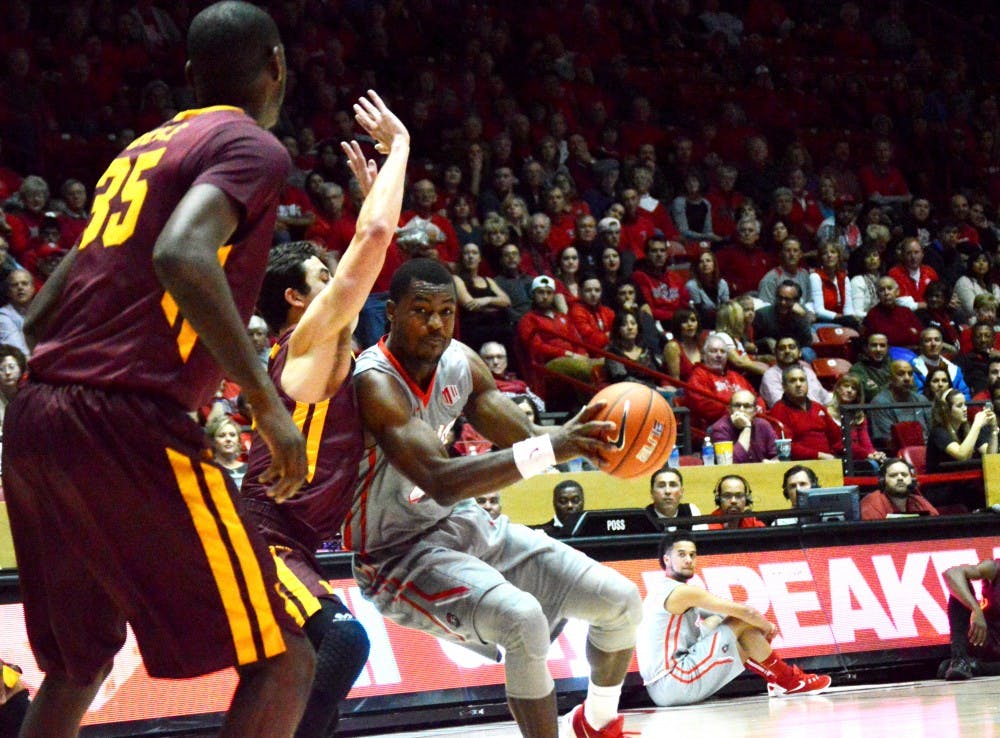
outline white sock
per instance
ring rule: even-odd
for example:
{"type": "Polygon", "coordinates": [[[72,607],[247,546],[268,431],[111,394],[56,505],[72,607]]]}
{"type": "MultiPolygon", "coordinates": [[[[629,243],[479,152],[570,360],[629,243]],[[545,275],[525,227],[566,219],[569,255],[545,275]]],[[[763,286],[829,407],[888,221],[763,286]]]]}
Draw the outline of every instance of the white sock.
{"type": "Polygon", "coordinates": [[[588,724],[595,729],[600,730],[613,720],[618,714],[618,708],[623,682],[613,686],[598,686],[588,679],[588,688],[586,700],[584,704],[584,716],[588,724]]]}

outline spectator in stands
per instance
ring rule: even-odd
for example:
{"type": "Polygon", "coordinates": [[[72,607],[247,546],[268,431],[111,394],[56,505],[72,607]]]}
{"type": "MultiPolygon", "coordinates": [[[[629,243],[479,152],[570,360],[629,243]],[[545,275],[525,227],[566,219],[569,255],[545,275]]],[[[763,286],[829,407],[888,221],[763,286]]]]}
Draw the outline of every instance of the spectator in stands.
{"type": "Polygon", "coordinates": [[[971,424],[969,420],[965,396],[958,389],[951,389],[946,391],[935,400],[931,413],[931,421],[928,434],[926,458],[928,472],[933,473],[946,470],[943,464],[972,461],[980,466],[982,457],[989,453],[997,453],[1000,430],[991,402],[974,414],[971,424]]]}
{"type": "Polygon", "coordinates": [[[937,272],[932,268],[923,264],[924,248],[916,238],[907,238],[899,245],[900,263],[888,270],[888,276],[894,279],[897,285],[900,297],[911,298],[914,304],[912,308],[926,307],[925,292],[928,286],[939,279],[937,272]]]}
{"type": "Polygon", "coordinates": [[[529,220],[530,215],[525,200],[516,194],[512,194],[503,199],[501,206],[501,215],[507,222],[510,232],[509,236],[511,241],[515,243],[520,247],[526,241],[530,225],[529,220]]]}
{"type": "Polygon", "coordinates": [[[645,258],[637,263],[632,278],[652,312],[654,318],[665,325],[669,322],[678,308],[690,307],[690,297],[685,286],[683,277],[678,272],[667,268],[667,240],[658,232],[651,236],[645,247],[645,258]]]}
{"type": "Polygon", "coordinates": [[[592,350],[600,350],[605,348],[611,339],[612,326],[616,313],[602,302],[602,283],[596,276],[590,275],[583,278],[580,290],[580,299],[570,305],[568,313],[571,321],[587,347],[592,350]]]}
{"type": "Polygon", "coordinates": [[[837,244],[828,242],[818,247],[820,266],[810,273],[810,293],[812,297],[812,311],[819,323],[832,323],[856,328],[860,327],[860,321],[855,314],[849,286],[848,277],[843,265],[842,252],[837,244]]]}
{"type": "MultiPolygon", "coordinates": [[[[717,507],[710,515],[717,516],[742,514],[751,509],[753,505],[752,491],[746,479],[739,475],[733,474],[725,474],[718,482],[714,491],[714,500],[717,507]]],[[[729,520],[722,523],[712,523],[707,526],[709,530],[757,528],[766,527],[763,522],[754,517],[745,517],[738,519],[729,520]]]]}
{"type": "Polygon", "coordinates": [[[892,164],[893,150],[892,144],[887,138],[875,141],[873,149],[874,157],[871,163],[861,168],[858,176],[865,198],[880,205],[902,205],[909,202],[912,196],[905,178],[900,170],[892,164]]]}
{"type": "Polygon", "coordinates": [[[914,369],[914,377],[917,388],[922,388],[930,369],[941,367],[946,368],[950,376],[952,386],[962,392],[966,399],[971,399],[971,394],[967,385],[961,368],[943,356],[942,351],[944,344],[941,330],[934,327],[924,328],[920,335],[920,351],[911,361],[914,369]]]}
{"type": "Polygon", "coordinates": [[[595,217],[600,218],[604,216],[607,210],[616,199],[616,190],[620,174],[620,164],[616,159],[606,158],[596,162],[593,167],[597,182],[596,186],[584,190],[582,196],[583,201],[587,203],[591,212],[595,217]]]}
{"type": "MultiPolygon", "coordinates": [[[[967,273],[967,258],[980,249],[970,241],[961,240],[959,228],[954,222],[946,222],[940,229],[938,238],[925,247],[922,266],[933,270],[948,289],[949,298],[957,280],[967,273]]],[[[902,262],[902,251],[900,257],[902,262]]]]}
{"type": "Polygon", "coordinates": [[[733,165],[723,164],[716,169],[717,185],[709,190],[706,196],[712,208],[713,224],[713,231],[723,240],[730,240],[736,233],[736,211],[745,199],[743,194],[734,189],[738,176],[738,170],[733,165]]]}
{"type": "Polygon", "coordinates": [[[545,213],[549,216],[550,224],[549,244],[553,252],[558,252],[572,243],[575,230],[575,218],[569,211],[565,195],[562,189],[556,186],[552,186],[545,192],[545,213]]]}
{"type": "Polygon", "coordinates": [[[528,219],[528,230],[519,247],[522,255],[522,266],[527,273],[537,275],[550,274],[555,270],[554,255],[549,243],[550,227],[550,218],[543,213],[534,213],[528,219]]]}
{"type": "Polygon", "coordinates": [[[23,269],[16,269],[9,274],[6,282],[7,304],[0,308],[0,343],[17,347],[26,356],[30,357],[30,351],[26,343],[23,331],[24,316],[35,295],[35,283],[31,274],[23,269]]]}
{"type": "Polygon", "coordinates": [[[500,269],[494,281],[497,285],[508,297],[511,303],[508,309],[511,323],[516,325],[525,314],[531,309],[531,289],[532,277],[522,270],[522,260],[519,248],[514,243],[505,243],[500,250],[500,269]]]}
{"type": "Polygon", "coordinates": [[[478,220],[473,211],[473,204],[471,195],[459,192],[450,199],[447,210],[448,218],[454,229],[460,244],[470,243],[483,244],[482,231],[478,220]]]}
{"type": "Polygon", "coordinates": [[[804,358],[810,361],[816,357],[811,348],[813,339],[808,316],[801,303],[801,290],[798,284],[790,280],[785,280],[778,285],[774,304],[764,307],[757,311],[753,322],[754,338],[760,350],[762,344],[772,347],[779,338],[788,336],[796,339],[804,358]]]}
{"type": "Polygon", "coordinates": [[[801,267],[803,257],[801,244],[797,238],[787,238],[781,244],[778,250],[778,265],[766,273],[759,283],[758,298],[766,304],[775,304],[777,286],[785,281],[795,282],[799,287],[802,295],[801,304],[803,308],[803,315],[812,310],[812,306],[810,274],[807,269],[801,267]]]}
{"type": "Polygon", "coordinates": [[[689,173],[684,178],[684,194],[674,198],[671,209],[672,219],[681,235],[687,242],[697,242],[701,241],[713,243],[723,240],[714,231],[710,201],[703,195],[703,185],[700,177],[694,173],[689,173]]]}
{"type": "Polygon", "coordinates": [[[935,517],[939,514],[932,504],[920,493],[917,483],[916,470],[905,460],[898,458],[889,458],[880,466],[878,488],[866,495],[861,501],[861,519],[866,521],[886,519],[889,515],[908,514],[927,514],[935,517]]]}
{"type": "Polygon", "coordinates": [[[762,376],[760,386],[760,395],[769,408],[782,398],[783,391],[782,378],[785,370],[792,367],[800,367],[806,373],[809,399],[822,405],[828,405],[832,397],[830,392],[823,387],[810,364],[802,360],[801,351],[796,339],[789,337],[783,337],[776,340],[774,352],[776,363],[768,368],[762,376]]]}
{"type": "MultiPolygon", "coordinates": [[[[687,221],[683,228],[675,212],[671,219],[671,212],[665,204],[651,194],[654,181],[654,175],[652,170],[644,166],[636,166],[632,171],[632,182],[639,196],[639,204],[640,212],[652,221],[655,227],[663,233],[676,238],[686,236],[684,232],[687,228],[687,221]]],[[[695,206],[698,212],[691,211],[696,219],[696,225],[701,225],[703,221],[697,218],[702,209],[695,206]]],[[[711,224],[710,210],[706,214],[711,224]]]]}
{"type": "Polygon", "coordinates": [[[857,211],[855,200],[848,196],[841,196],[835,202],[834,215],[825,219],[820,225],[817,231],[817,242],[822,243],[832,242],[837,244],[844,255],[849,258],[863,245],[863,233],[857,222],[857,211]]]}
{"type": "Polygon", "coordinates": [[[245,450],[241,441],[241,430],[228,415],[218,415],[207,424],[205,429],[211,446],[213,460],[223,468],[239,489],[247,469],[245,450]]]}
{"type": "Polygon", "coordinates": [[[962,328],[956,310],[952,308],[955,301],[951,298],[949,288],[942,281],[929,284],[925,292],[926,307],[916,309],[915,314],[924,327],[935,327],[941,331],[944,344],[943,349],[946,353],[953,354],[958,352],[961,340],[962,328]]]}
{"type": "Polygon", "coordinates": [[[671,321],[670,328],[671,336],[664,345],[662,353],[663,357],[663,369],[671,377],[685,381],[689,380],[695,365],[702,360],[702,351],[700,341],[701,328],[698,314],[694,310],[683,308],[676,311],[671,321]]]}
{"type": "Polygon", "coordinates": [[[983,559],[978,564],[954,566],[944,571],[944,580],[950,593],[947,606],[950,635],[950,657],[939,667],[939,675],[948,681],[965,680],[975,676],[1000,675],[1000,631],[998,595],[997,558],[983,559]],[[982,602],[973,588],[972,581],[982,581],[982,602]]]}
{"type": "Polygon", "coordinates": [[[805,370],[800,366],[792,366],[784,370],[782,377],[783,397],[769,410],[772,416],[783,423],[792,440],[791,449],[791,459],[832,459],[844,449],[840,429],[830,416],[824,405],[813,401],[808,396],[808,385],[805,370]]]}
{"type": "Polygon", "coordinates": [[[556,305],[561,312],[568,312],[569,306],[577,302],[580,298],[581,282],[580,259],[579,253],[575,247],[567,246],[559,251],[555,263],[554,275],[556,279],[557,292],[556,305]]]}
{"type": "Polygon", "coordinates": [[[715,330],[711,335],[717,335],[725,342],[728,352],[727,356],[730,367],[756,380],[767,368],[767,364],[754,358],[745,347],[742,339],[747,329],[747,317],[740,302],[736,300],[730,300],[722,305],[717,313],[715,330]]]}
{"type": "Polygon", "coordinates": [[[484,220],[491,214],[500,214],[502,204],[506,198],[514,193],[518,181],[511,167],[507,166],[497,166],[493,171],[491,188],[481,192],[478,202],[480,215],[484,220]]]}
{"type": "Polygon", "coordinates": [[[35,175],[28,175],[22,182],[17,194],[7,200],[3,204],[11,230],[9,237],[11,251],[16,258],[20,259],[29,247],[30,240],[38,236],[38,232],[49,202],[50,193],[48,185],[42,177],[35,175]]]}
{"type": "Polygon", "coordinates": [[[888,357],[889,344],[886,335],[879,333],[871,333],[865,338],[864,349],[856,362],[851,366],[849,373],[859,378],[863,392],[859,402],[870,403],[875,396],[888,386],[890,371],[890,361],[888,357]]]}
{"type": "Polygon", "coordinates": [[[439,260],[452,270],[458,262],[460,257],[459,243],[454,229],[448,219],[435,210],[438,196],[435,186],[430,179],[420,179],[413,184],[411,189],[412,209],[404,212],[400,218],[400,225],[404,226],[415,218],[420,218],[431,223],[435,228],[431,233],[438,252],[439,260]]]}
{"type": "Polygon", "coordinates": [[[595,218],[587,212],[576,216],[573,246],[577,249],[580,258],[581,270],[588,273],[596,273],[600,264],[602,247],[598,239],[597,222],[595,218]]]}
{"type": "Polygon", "coordinates": [[[877,464],[884,460],[886,454],[875,449],[870,437],[867,420],[863,410],[852,411],[846,418],[842,410],[842,406],[859,404],[863,403],[861,383],[857,376],[848,373],[839,377],[834,386],[831,399],[827,404],[827,410],[832,420],[842,429],[846,421],[849,426],[851,455],[853,460],[868,459],[877,464]]]}
{"type": "MultiPolygon", "coordinates": [[[[527,357],[534,365],[543,365],[549,371],[564,375],[580,382],[591,383],[592,366],[603,361],[589,359],[578,334],[567,316],[556,311],[554,304],[555,294],[555,283],[552,277],[543,274],[532,281],[532,309],[518,322],[517,335],[527,357]]],[[[539,386],[534,389],[548,401],[554,399],[544,395],[539,386]]]]}
{"type": "Polygon", "coordinates": [[[963,374],[970,391],[974,397],[988,388],[990,383],[989,374],[990,364],[996,360],[1000,359],[1000,354],[995,347],[996,332],[993,326],[989,324],[978,324],[972,327],[972,350],[958,355],[955,362],[963,374]]]}
{"type": "Polygon", "coordinates": [[[545,403],[541,398],[534,394],[525,382],[512,372],[508,372],[508,360],[507,349],[503,344],[493,341],[488,341],[481,346],[479,352],[480,356],[489,369],[499,391],[513,399],[520,396],[527,396],[539,411],[544,411],[545,403]]]}
{"type": "Polygon", "coordinates": [[[755,202],[761,205],[767,204],[774,191],[781,183],[776,169],[770,159],[769,145],[765,137],[757,135],[748,138],[745,145],[746,159],[745,165],[741,166],[740,174],[738,182],[738,189],[755,202]]]}
{"type": "Polygon", "coordinates": [[[756,291],[761,281],[768,271],[775,266],[775,258],[759,246],[761,223],[754,219],[745,218],[740,220],[737,226],[737,241],[719,251],[719,261],[723,276],[727,280],[732,294],[738,295],[748,292],[756,291]]]}
{"type": "MultiPolygon", "coordinates": [[[[682,473],[678,469],[668,466],[664,466],[652,475],[650,482],[650,495],[653,501],[645,507],[646,516],[660,530],[683,526],[679,519],[700,516],[701,512],[694,503],[681,503],[685,492],[682,473]]],[[[695,525],[691,529],[704,529],[705,525],[695,525]]]]}
{"type": "Polygon", "coordinates": [[[267,367],[271,348],[270,336],[267,323],[261,316],[254,314],[250,319],[247,327],[248,333],[258,358],[264,367],[267,367]]]}
{"type": "Polygon", "coordinates": [[[477,505],[489,514],[491,519],[496,520],[502,512],[501,492],[495,491],[474,498],[477,505]]]}
{"type": "Polygon", "coordinates": [[[314,222],[306,232],[306,238],[322,245],[326,250],[339,257],[346,249],[354,235],[356,223],[356,218],[344,210],[344,192],[342,187],[336,183],[329,182],[319,185],[319,205],[314,222]]]}
{"type": "Polygon", "coordinates": [[[914,348],[918,345],[920,333],[923,327],[911,308],[896,304],[899,293],[897,282],[891,277],[887,276],[879,279],[877,286],[879,303],[870,309],[863,322],[864,331],[868,334],[877,333],[885,335],[891,346],[914,348]]]}
{"type": "Polygon", "coordinates": [[[954,389],[949,370],[944,367],[937,367],[929,371],[922,390],[922,394],[932,403],[942,394],[947,390],[954,389]]]}
{"type": "Polygon", "coordinates": [[[960,304],[961,309],[970,315],[975,311],[973,305],[975,297],[981,294],[989,294],[1000,301],[1000,287],[990,279],[992,264],[989,255],[983,251],[976,251],[968,257],[966,273],[955,282],[954,293],[960,304]]]}
{"type": "Polygon", "coordinates": [[[465,343],[476,346],[491,338],[509,346],[513,338],[513,328],[508,319],[507,309],[511,303],[510,299],[494,280],[479,273],[481,262],[480,247],[473,242],[462,245],[460,266],[453,277],[459,308],[459,334],[465,343]]]}
{"type": "Polygon", "coordinates": [[[877,283],[882,274],[882,256],[878,249],[873,246],[862,246],[857,262],[860,266],[853,273],[850,280],[851,301],[855,315],[861,322],[872,307],[878,304],[877,283]]]}
{"type": "Polygon", "coordinates": [[[731,298],[728,282],[722,277],[717,257],[712,251],[707,249],[701,251],[695,264],[691,278],[687,282],[685,286],[690,297],[691,305],[696,311],[701,322],[710,325],[714,325],[718,308],[731,298]]]}
{"type": "Polygon", "coordinates": [[[733,463],[752,463],[778,461],[778,453],[775,433],[770,423],[757,416],[757,399],[752,392],[741,390],[733,393],[729,400],[728,411],[707,429],[713,443],[729,441],[733,443],[733,463]]]}
{"type": "Polygon", "coordinates": [[[839,139],[834,142],[832,150],[832,159],[820,172],[821,178],[831,178],[835,183],[837,193],[842,196],[850,196],[855,202],[862,197],[861,185],[856,175],[851,153],[850,141],[846,139],[839,139]]]}
{"type": "Polygon", "coordinates": [[[553,538],[562,538],[570,536],[579,517],[585,508],[585,502],[584,491],[580,483],[574,480],[565,480],[556,484],[553,490],[553,502],[554,516],[552,520],[538,527],[553,538]]]}
{"type": "Polygon", "coordinates": [[[6,408],[19,390],[27,370],[27,360],[25,355],[18,347],[6,344],[0,344],[0,424],[2,424],[6,408]]]}
{"type": "MultiPolygon", "coordinates": [[[[691,414],[691,425],[696,428],[706,428],[725,414],[728,403],[733,393],[739,390],[746,390],[753,393],[753,388],[743,375],[732,369],[727,368],[727,350],[725,342],[718,335],[710,335],[705,341],[702,351],[702,361],[694,366],[687,391],[683,399],[691,414]]],[[[763,403],[757,399],[759,409],[763,409],[763,403]]]]}
{"type": "MultiPolygon", "coordinates": [[[[639,194],[635,188],[625,188],[621,194],[621,201],[624,207],[625,211],[621,221],[621,232],[620,251],[626,264],[631,267],[634,262],[643,257],[647,245],[657,229],[653,223],[639,208],[639,194]]],[[[660,239],[665,239],[668,234],[663,233],[660,239]]]]}
{"type": "Polygon", "coordinates": [[[633,312],[639,322],[639,343],[656,354],[660,354],[665,336],[655,320],[649,307],[644,301],[636,286],[630,278],[615,286],[610,305],[616,313],[625,310],[633,312]]]}
{"type": "MultiPolygon", "coordinates": [[[[611,326],[611,337],[607,349],[608,353],[622,357],[652,371],[658,371],[652,352],[637,341],[639,333],[638,314],[628,310],[619,310],[614,316],[611,326]]],[[[655,386],[656,380],[652,375],[618,361],[607,359],[605,363],[605,373],[609,382],[632,381],[655,386]]]]}
{"type": "Polygon", "coordinates": [[[902,360],[891,361],[889,380],[887,387],[870,400],[872,405],[887,406],[871,410],[869,416],[871,424],[870,432],[874,445],[881,449],[887,448],[891,437],[893,425],[903,422],[918,422],[922,428],[925,439],[929,423],[931,404],[928,399],[916,391],[912,367],[909,362],[902,360]]]}

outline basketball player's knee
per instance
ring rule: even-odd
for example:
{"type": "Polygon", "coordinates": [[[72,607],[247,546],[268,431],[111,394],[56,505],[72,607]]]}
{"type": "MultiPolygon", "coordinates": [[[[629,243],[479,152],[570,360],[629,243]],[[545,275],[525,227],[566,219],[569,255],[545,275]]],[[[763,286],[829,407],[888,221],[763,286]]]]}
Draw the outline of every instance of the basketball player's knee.
{"type": "Polygon", "coordinates": [[[549,624],[540,604],[532,595],[512,587],[499,587],[488,594],[477,609],[476,618],[476,628],[484,638],[502,645],[507,653],[516,652],[530,659],[545,659],[549,645],[549,624]],[[486,637],[484,631],[488,631],[492,637],[486,637]]]}
{"type": "Polygon", "coordinates": [[[316,666],[312,689],[341,698],[347,693],[366,663],[370,650],[370,641],[361,623],[351,617],[332,617],[325,612],[307,622],[306,631],[316,653],[316,666]]]}
{"type": "Polygon", "coordinates": [[[609,653],[631,648],[635,645],[635,634],[642,617],[642,602],[637,586],[629,580],[616,572],[605,569],[610,575],[604,577],[596,589],[591,617],[586,619],[592,624],[588,638],[591,644],[600,651],[609,653]]]}

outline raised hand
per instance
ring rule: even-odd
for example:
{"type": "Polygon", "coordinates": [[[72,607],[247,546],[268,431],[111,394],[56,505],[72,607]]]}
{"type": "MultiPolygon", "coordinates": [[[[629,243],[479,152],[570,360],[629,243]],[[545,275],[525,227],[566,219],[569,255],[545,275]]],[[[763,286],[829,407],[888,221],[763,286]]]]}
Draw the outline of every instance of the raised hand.
{"type": "Polygon", "coordinates": [[[360,185],[363,197],[367,196],[374,182],[378,172],[377,166],[374,160],[365,160],[364,156],[357,141],[351,141],[349,145],[347,142],[341,142],[341,147],[347,157],[349,167],[360,185]]]}
{"type": "Polygon", "coordinates": [[[366,97],[361,97],[354,106],[356,120],[376,141],[376,150],[383,155],[388,154],[394,141],[399,138],[409,142],[409,135],[407,129],[390,109],[386,105],[374,90],[369,90],[366,97]]]}

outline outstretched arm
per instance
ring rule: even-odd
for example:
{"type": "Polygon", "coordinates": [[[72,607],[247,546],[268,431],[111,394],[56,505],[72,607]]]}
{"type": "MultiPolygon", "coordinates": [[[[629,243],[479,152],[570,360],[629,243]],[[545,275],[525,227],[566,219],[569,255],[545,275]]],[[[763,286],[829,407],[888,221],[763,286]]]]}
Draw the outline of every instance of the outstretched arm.
{"type": "MultiPolygon", "coordinates": [[[[366,371],[355,378],[360,411],[365,428],[375,439],[393,465],[429,496],[444,506],[513,484],[522,478],[515,459],[515,451],[510,449],[473,456],[450,458],[435,430],[411,413],[409,400],[396,380],[380,372],[366,371]]],[[[582,455],[595,456],[598,450],[609,447],[599,436],[612,429],[613,424],[589,420],[600,408],[596,407],[581,412],[577,417],[552,432],[550,438],[556,462],[582,455]]],[[[535,435],[534,428],[519,409],[503,397],[495,398],[486,390],[486,397],[467,406],[480,421],[486,420],[490,439],[510,443],[535,435]]]]}
{"type": "Polygon", "coordinates": [[[281,380],[283,390],[296,401],[312,403],[326,399],[337,391],[350,370],[350,336],[354,323],[383,265],[387,248],[392,240],[401,210],[405,174],[409,151],[409,133],[374,91],[368,91],[369,98],[361,98],[355,106],[356,120],[377,140],[376,149],[389,155],[379,173],[373,161],[365,161],[357,142],[342,144],[352,171],[367,194],[358,216],[355,236],[341,258],[332,281],[309,305],[289,339],[287,357],[281,380]]]}

